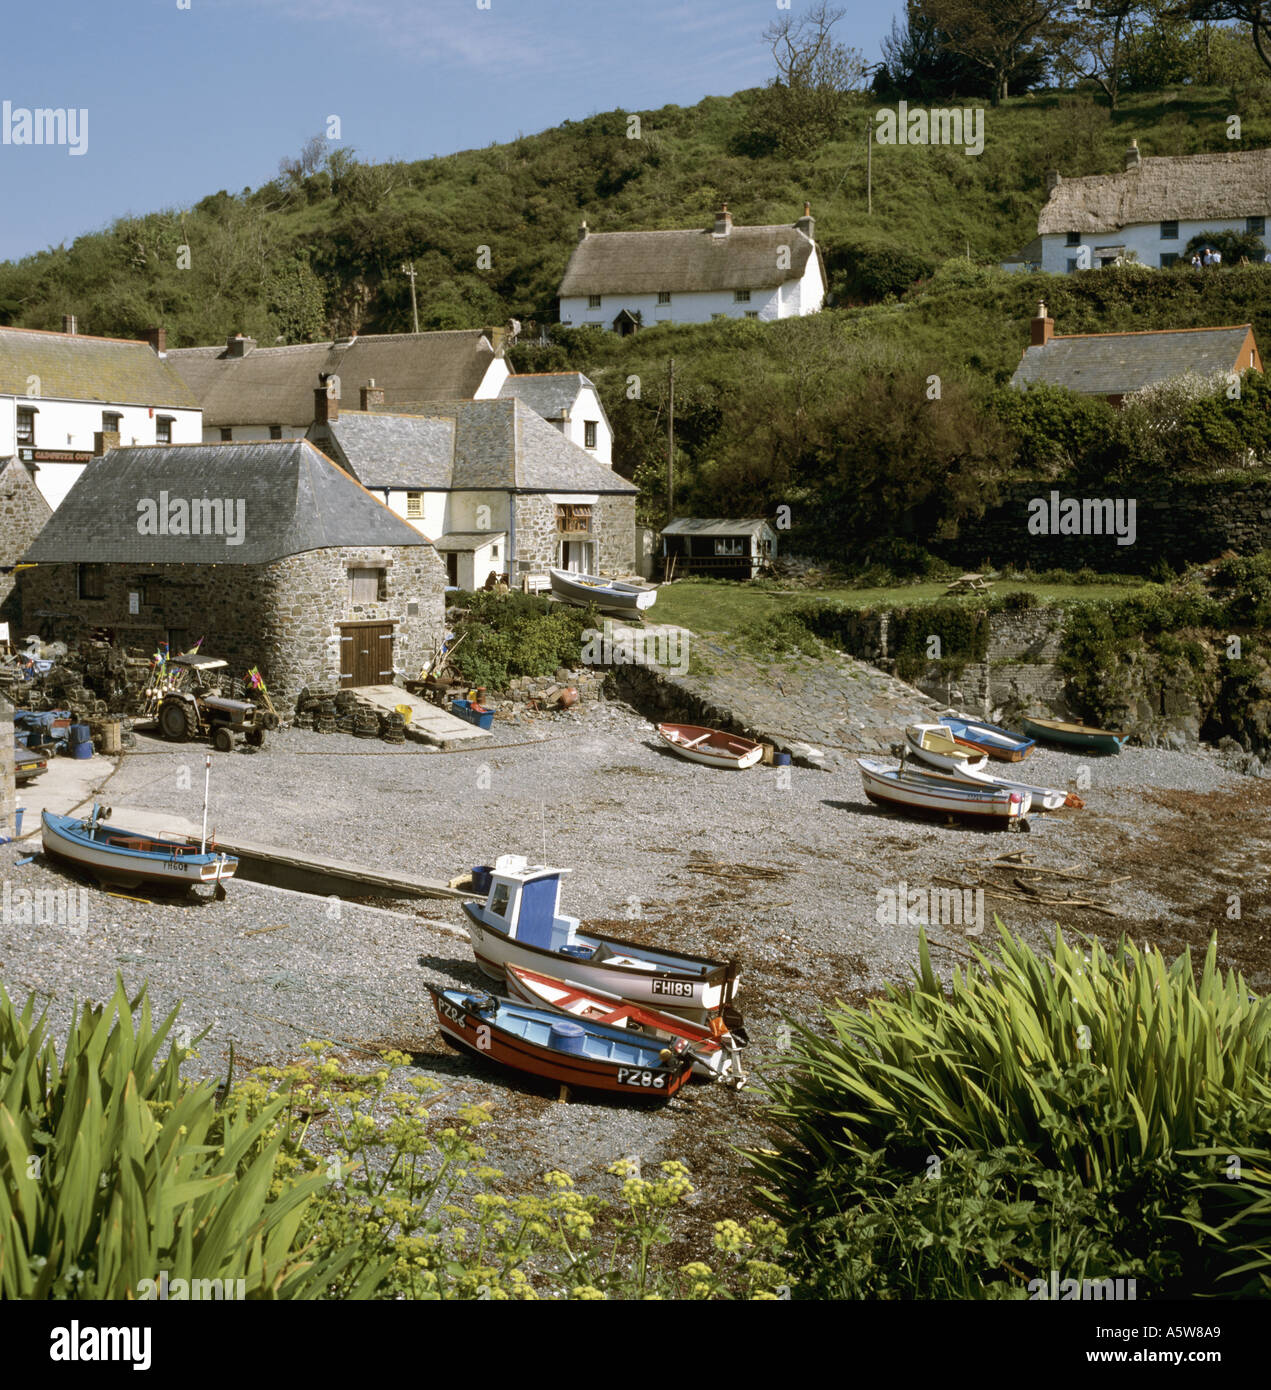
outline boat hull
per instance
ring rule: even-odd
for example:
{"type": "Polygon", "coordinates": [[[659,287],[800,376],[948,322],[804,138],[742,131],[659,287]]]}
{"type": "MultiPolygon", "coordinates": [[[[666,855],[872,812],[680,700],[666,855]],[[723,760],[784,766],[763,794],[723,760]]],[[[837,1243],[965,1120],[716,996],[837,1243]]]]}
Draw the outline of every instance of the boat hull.
{"type": "Polygon", "coordinates": [[[906,728],[905,735],[908,752],[921,763],[944,772],[955,772],[965,768],[983,769],[987,761],[986,756],[968,748],[960,746],[945,727],[917,725],[906,728]],[[927,746],[935,741],[936,747],[927,746]]]}
{"type": "Polygon", "coordinates": [[[858,759],[866,796],[871,802],[915,816],[944,818],[951,817],[978,823],[996,824],[1004,828],[1023,823],[1031,802],[1026,795],[1005,789],[977,788],[942,777],[906,776],[898,770],[886,768],[867,759],[858,759]]]}
{"type": "Polygon", "coordinates": [[[98,826],[93,837],[84,832],[85,821],[42,812],[42,844],[46,853],[81,870],[101,882],[127,887],[160,884],[189,888],[198,884],[223,882],[234,876],[238,862],[236,857],[215,852],[201,853],[187,841],[164,841],[153,836],[116,827],[98,826]],[[133,848],[117,842],[127,840],[136,845],[165,845],[164,851],[133,848]]]}
{"type": "Polygon", "coordinates": [[[1066,747],[1117,755],[1128,740],[1129,735],[1058,721],[1048,721],[1025,718],[1021,721],[1026,730],[1037,738],[1066,747]]]}
{"type": "Polygon", "coordinates": [[[653,586],[638,586],[594,576],[555,569],[550,569],[551,590],[556,596],[579,606],[591,606],[621,613],[635,613],[649,609],[656,600],[657,588],[653,586]]]}
{"type": "MultiPolygon", "coordinates": [[[[683,1054],[666,1060],[659,1055],[664,1050],[655,1045],[642,1047],[628,1039],[616,1041],[607,1038],[613,1030],[585,1030],[593,1037],[608,1043],[617,1055],[612,1060],[561,1051],[502,1025],[500,1015],[507,1013],[510,1000],[489,1000],[493,1007],[476,1007],[473,996],[461,990],[442,990],[428,984],[442,1034],[457,1046],[514,1070],[574,1088],[596,1091],[631,1099],[666,1100],[676,1093],[688,1079],[692,1068],[683,1054]]],[[[538,1014],[553,1017],[548,1010],[521,1009],[519,1015],[538,1014]]]]}
{"type": "Polygon", "coordinates": [[[658,724],[658,732],[665,745],[682,758],[705,765],[724,769],[739,770],[754,766],[762,758],[762,744],[720,731],[698,726],[658,724]]]}
{"type": "Polygon", "coordinates": [[[906,770],[906,774],[939,779],[946,778],[963,785],[1004,789],[1027,795],[1030,800],[1030,810],[1056,811],[1066,805],[1079,807],[1085,804],[1063,790],[1023,783],[999,776],[986,770],[979,770],[967,767],[956,768],[947,773],[938,773],[933,770],[921,769],[912,764],[906,770]]]}
{"type": "Polygon", "coordinates": [[[949,728],[956,742],[974,751],[982,753],[995,760],[1012,762],[1021,761],[1035,746],[1035,739],[1021,737],[997,726],[977,721],[946,719],[939,721],[949,728]]]}

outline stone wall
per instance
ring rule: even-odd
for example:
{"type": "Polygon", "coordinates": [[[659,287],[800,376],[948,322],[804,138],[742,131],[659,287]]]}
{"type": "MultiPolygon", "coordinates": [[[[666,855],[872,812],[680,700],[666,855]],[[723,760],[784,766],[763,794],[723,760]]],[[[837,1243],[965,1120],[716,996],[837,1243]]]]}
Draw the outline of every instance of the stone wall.
{"type": "MultiPolygon", "coordinates": [[[[627,574],[637,573],[635,513],[635,494],[602,495],[593,506],[591,534],[577,538],[596,541],[596,565],[599,572],[627,574]]],[[[556,505],[541,494],[516,494],[513,498],[515,525],[515,552],[519,575],[522,564],[540,572],[559,564],[556,505]]]]}
{"type": "Polygon", "coordinates": [[[190,646],[201,636],[203,653],[225,659],[236,676],[256,665],[264,676],[276,704],[293,699],[306,684],[339,683],[339,622],[380,619],[395,621],[394,663],[412,677],[426,663],[443,631],[445,568],[431,546],[335,548],[309,552],[260,566],[119,564],[107,566],[103,600],[79,599],[76,565],[42,565],[22,573],[23,630],[72,644],[104,627],[128,651],[147,656],[173,633],[181,633],[180,645],[190,646]],[[384,568],[385,580],[376,603],[353,605],[349,599],[348,568],[384,568]],[[131,592],[144,600],[134,615],[128,611],[131,592]]]}
{"type": "MultiPolygon", "coordinates": [[[[20,560],[52,514],[52,510],[40,491],[26,466],[15,458],[0,465],[0,567],[12,566],[20,560]]],[[[0,572],[0,622],[9,621],[13,640],[23,636],[16,630],[20,621],[20,604],[16,594],[16,575],[0,572]]]]}
{"type": "Polygon", "coordinates": [[[4,694],[0,692],[0,838],[12,837],[14,833],[16,794],[14,770],[14,725],[13,718],[14,708],[4,694]]]}
{"type": "Polygon", "coordinates": [[[957,539],[932,543],[932,549],[954,563],[976,570],[989,566],[1027,566],[1035,570],[1091,568],[1103,572],[1146,573],[1163,560],[1173,565],[1207,562],[1230,550],[1246,555],[1271,547],[1271,479],[1261,478],[1240,484],[1184,483],[1146,487],[1125,486],[1082,491],[1068,485],[1021,484],[1005,491],[1002,502],[979,519],[962,521],[957,539]],[[1048,501],[1053,490],[1062,497],[1109,497],[1135,501],[1135,543],[1121,546],[1113,536],[1029,534],[1029,501],[1039,497],[1048,501]]]}

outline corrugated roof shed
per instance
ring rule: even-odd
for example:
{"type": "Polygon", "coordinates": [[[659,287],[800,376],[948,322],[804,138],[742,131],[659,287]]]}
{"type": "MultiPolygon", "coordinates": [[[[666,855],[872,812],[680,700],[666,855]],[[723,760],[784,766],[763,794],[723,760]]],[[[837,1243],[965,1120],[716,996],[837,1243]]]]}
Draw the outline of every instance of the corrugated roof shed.
{"type": "Polygon", "coordinates": [[[1088,234],[1110,233],[1127,226],[1167,220],[1202,221],[1209,219],[1233,220],[1250,216],[1271,216],[1271,149],[1178,156],[1141,158],[1139,163],[1119,173],[1064,179],[1052,191],[1039,216],[1038,231],[1042,235],[1075,231],[1088,234]]]}
{"type": "Polygon", "coordinates": [[[480,329],[412,334],[370,335],[348,341],[275,347],[254,347],[241,356],[232,356],[224,346],[169,350],[168,359],[202,403],[205,426],[276,425],[303,428],[314,420],[314,391],[322,374],[340,377],[342,405],[352,408],[360,404],[360,388],[372,380],[384,391],[384,406],[402,408],[409,402],[470,398],[479,388],[496,354],[488,339],[480,329]]]}
{"type": "Polygon", "coordinates": [[[27,397],[33,394],[47,398],[197,410],[200,403],[185,381],[147,343],[48,331],[0,327],[0,394],[27,397]],[[39,381],[39,392],[32,393],[29,380],[35,376],[39,381]]]}
{"type": "Polygon", "coordinates": [[[558,292],[560,298],[592,294],[643,294],[771,288],[801,278],[816,247],[798,227],[788,226],[733,227],[727,235],[716,235],[709,229],[592,233],[579,241],[570,259],[558,292]]]}
{"type": "Polygon", "coordinates": [[[1060,386],[1086,394],[1124,396],[1145,386],[1190,374],[1205,376],[1244,368],[1237,362],[1251,330],[1248,324],[1231,327],[1086,335],[1056,335],[1045,345],[1028,347],[1012,379],[1012,386],[1023,387],[1036,383],[1060,386]]]}
{"type": "Polygon", "coordinates": [[[175,563],[262,564],[291,555],[337,546],[410,546],[431,544],[424,535],[391,511],[306,440],[234,444],[118,448],[89,464],[24,558],[39,563],[175,563]],[[242,543],[228,545],[229,515],[220,534],[142,534],[138,527],[149,505],[168,510],[175,500],[221,499],[241,508],[242,543]]]}

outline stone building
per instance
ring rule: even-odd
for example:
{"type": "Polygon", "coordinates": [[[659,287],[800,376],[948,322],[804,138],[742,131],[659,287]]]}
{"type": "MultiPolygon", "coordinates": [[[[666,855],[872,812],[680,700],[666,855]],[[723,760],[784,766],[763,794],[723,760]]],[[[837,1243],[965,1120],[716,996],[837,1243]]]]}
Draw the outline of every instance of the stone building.
{"type": "Polygon", "coordinates": [[[9,623],[12,638],[20,635],[15,631],[20,615],[16,594],[16,565],[38,535],[52,514],[52,508],[37,486],[30,466],[15,459],[0,460],[0,623],[9,623]]]}
{"type": "Polygon", "coordinates": [[[308,442],[297,440],[248,444],[118,449],[89,467],[24,557],[37,567],[21,571],[23,631],[71,642],[103,630],[114,641],[147,656],[163,641],[175,654],[202,638],[202,653],[225,658],[236,675],[258,666],[276,700],[291,698],[306,684],[374,685],[391,683],[395,673],[414,677],[431,656],[443,629],[445,570],[428,538],[390,510],[308,442]]]}
{"type": "MultiPolygon", "coordinates": [[[[491,574],[509,576],[514,586],[544,587],[551,566],[583,573],[631,574],[636,569],[635,502],[637,489],[517,398],[421,405],[417,416],[372,409],[342,413],[336,400],[315,392],[318,417],[309,438],[401,516],[417,524],[446,558],[449,583],[464,589],[480,588],[491,574]]],[[[369,390],[362,391],[364,407],[377,405],[369,390]]]]}

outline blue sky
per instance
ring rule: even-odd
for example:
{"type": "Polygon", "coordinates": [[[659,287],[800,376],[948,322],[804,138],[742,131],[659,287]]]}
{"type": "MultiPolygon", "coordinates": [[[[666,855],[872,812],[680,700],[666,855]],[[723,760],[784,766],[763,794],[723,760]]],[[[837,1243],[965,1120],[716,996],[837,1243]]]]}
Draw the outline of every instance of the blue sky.
{"type": "MultiPolygon", "coordinates": [[[[257,186],[276,175],[279,162],[339,115],[343,141],[365,159],[421,158],[500,142],[609,109],[645,110],[763,84],[771,74],[771,57],[760,36],[778,12],[776,0],[48,0],[6,7],[0,102],[9,101],[12,122],[22,108],[64,108],[88,111],[83,155],[66,146],[5,143],[0,119],[0,168],[5,196],[0,217],[0,260],[15,259],[101,228],[120,215],[189,206],[211,192],[257,186]]],[[[873,61],[904,0],[836,0],[845,11],[837,36],[873,61]]],[[[796,15],[813,0],[790,0],[796,15]]]]}

